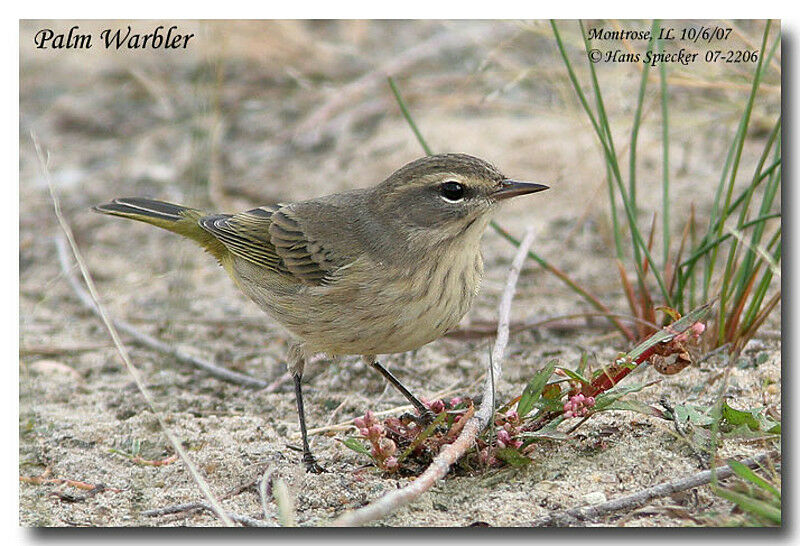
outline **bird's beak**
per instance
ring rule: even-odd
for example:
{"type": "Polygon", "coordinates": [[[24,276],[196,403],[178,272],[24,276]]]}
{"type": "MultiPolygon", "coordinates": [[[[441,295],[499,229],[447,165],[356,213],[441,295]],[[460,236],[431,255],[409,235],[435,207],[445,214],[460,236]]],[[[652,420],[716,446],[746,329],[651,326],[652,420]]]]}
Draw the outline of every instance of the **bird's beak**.
{"type": "Polygon", "coordinates": [[[548,189],[550,187],[542,184],[516,181],[514,180],[506,179],[501,182],[499,188],[492,193],[493,197],[498,200],[505,200],[517,196],[543,191],[548,189]]]}

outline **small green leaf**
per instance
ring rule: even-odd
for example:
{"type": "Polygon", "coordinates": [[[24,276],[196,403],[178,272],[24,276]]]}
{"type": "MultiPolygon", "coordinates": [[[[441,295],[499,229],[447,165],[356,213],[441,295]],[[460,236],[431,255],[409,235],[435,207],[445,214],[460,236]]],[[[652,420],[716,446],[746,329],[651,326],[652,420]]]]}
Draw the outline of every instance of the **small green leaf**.
{"type": "Polygon", "coordinates": [[[646,415],[663,418],[663,411],[642,402],[635,400],[615,400],[603,408],[603,411],[612,410],[632,411],[646,415]]]}
{"type": "Polygon", "coordinates": [[[619,399],[624,395],[639,391],[659,381],[657,380],[643,384],[637,384],[626,386],[622,386],[618,385],[596,396],[594,411],[598,411],[602,410],[619,399]]]}
{"type": "Polygon", "coordinates": [[[763,431],[754,431],[744,423],[733,428],[725,427],[727,430],[722,431],[721,433],[725,438],[751,441],[760,440],[768,440],[777,438],[773,434],[763,431]]]}
{"type": "Polygon", "coordinates": [[[749,411],[744,411],[735,409],[729,406],[726,401],[723,401],[722,410],[723,418],[729,423],[733,425],[738,425],[745,424],[752,430],[756,431],[760,428],[758,419],[749,411]]]}
{"type": "Polygon", "coordinates": [[[738,410],[728,405],[727,401],[723,401],[722,408],[722,416],[726,422],[734,426],[745,424],[753,431],[764,431],[780,433],[780,423],[769,417],[764,412],[764,408],[756,408],[749,410],[738,410]]]}
{"type": "Polygon", "coordinates": [[[564,420],[563,415],[559,415],[542,428],[536,431],[523,432],[520,437],[524,438],[523,446],[529,445],[533,442],[540,439],[569,440],[570,436],[562,432],[557,430],[557,428],[564,420]]]}
{"type": "Polygon", "coordinates": [[[360,454],[370,456],[370,451],[362,442],[355,438],[350,437],[340,441],[341,443],[352,450],[360,454]]]}
{"type": "Polygon", "coordinates": [[[542,397],[536,405],[538,409],[544,412],[559,412],[563,410],[563,402],[559,399],[550,399],[542,397]]]}
{"type": "Polygon", "coordinates": [[[627,356],[633,361],[637,360],[640,356],[655,345],[663,341],[667,341],[672,339],[677,335],[689,329],[695,323],[704,319],[706,315],[710,312],[712,301],[695,309],[677,321],[669,325],[669,328],[663,328],[655,333],[646,340],[629,352],[627,356]]]}
{"type": "Polygon", "coordinates": [[[531,460],[520,453],[514,448],[507,447],[505,448],[496,450],[495,454],[497,457],[513,467],[522,467],[531,463],[531,460]]]}
{"type": "Polygon", "coordinates": [[[551,376],[555,368],[556,360],[550,360],[546,366],[537,372],[525,388],[517,405],[517,412],[521,418],[526,416],[533,408],[538,401],[544,388],[545,388],[548,380],[551,376]]]}
{"type": "Polygon", "coordinates": [[[565,373],[568,377],[572,379],[580,382],[584,384],[588,384],[591,382],[580,374],[576,372],[559,366],[558,370],[559,369],[565,373]]]}
{"type": "Polygon", "coordinates": [[[690,423],[697,426],[706,426],[710,425],[714,422],[714,418],[711,414],[713,408],[709,408],[687,404],[685,405],[679,405],[675,406],[675,420],[680,423],[690,423]]]}

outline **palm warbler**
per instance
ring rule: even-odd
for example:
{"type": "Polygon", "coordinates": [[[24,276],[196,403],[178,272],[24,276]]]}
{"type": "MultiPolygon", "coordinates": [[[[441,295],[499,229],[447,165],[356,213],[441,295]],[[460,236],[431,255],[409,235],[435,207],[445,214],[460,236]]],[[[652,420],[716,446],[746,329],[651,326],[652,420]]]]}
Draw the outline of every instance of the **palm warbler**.
{"type": "Polygon", "coordinates": [[[307,356],[320,352],[332,355],[361,355],[412,403],[423,421],[430,421],[431,412],[376,360],[376,355],[410,351],[436,339],[457,325],[469,308],[479,288],[483,267],[479,241],[497,205],[505,199],[548,189],[545,185],[510,180],[484,160],[462,154],[444,154],[424,157],[402,167],[378,185],[289,204],[255,208],[238,214],[208,214],[196,209],[144,198],[122,198],[94,207],[95,211],[149,223],[192,239],[215,257],[243,292],[291,333],[294,340],[288,355],[288,368],[293,376],[303,444],[303,461],[309,471],[320,471],[308,445],[300,381],[307,356]]]}

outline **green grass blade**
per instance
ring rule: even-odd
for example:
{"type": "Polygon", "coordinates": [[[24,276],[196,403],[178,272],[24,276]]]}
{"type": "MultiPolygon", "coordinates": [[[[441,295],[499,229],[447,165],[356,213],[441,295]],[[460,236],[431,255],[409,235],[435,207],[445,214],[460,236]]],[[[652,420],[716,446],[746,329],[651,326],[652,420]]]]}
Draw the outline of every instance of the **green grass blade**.
{"type": "Polygon", "coordinates": [[[558,48],[567,69],[569,78],[572,84],[577,96],[598,136],[605,148],[605,140],[604,133],[601,129],[594,114],[591,109],[578,81],[571,63],[567,55],[559,32],[555,20],[550,21],[558,48]]]}
{"type": "Polygon", "coordinates": [[[421,146],[427,155],[434,155],[418,128],[406,106],[404,101],[401,96],[393,78],[389,75],[388,82],[404,117],[414,133],[421,146]]]}
{"type": "Polygon", "coordinates": [[[525,417],[535,406],[538,401],[545,386],[552,375],[558,361],[554,359],[548,362],[545,367],[537,372],[525,388],[517,405],[517,412],[520,418],[525,417]]]}
{"type": "MultiPolygon", "coordinates": [[[[613,142],[610,138],[610,130],[604,107],[601,99],[598,100],[599,115],[601,119],[602,127],[598,122],[590,108],[569,60],[555,22],[551,19],[551,26],[554,32],[559,50],[565,63],[571,82],[602,144],[606,159],[610,165],[614,175],[613,179],[622,198],[629,226],[632,234],[635,265],[639,279],[643,277],[641,269],[641,254],[643,253],[648,261],[653,275],[656,280],[666,305],[672,306],[671,298],[659,269],[653,259],[639,228],[627,191],[624,186],[615,152],[613,146],[613,142]]],[[[600,90],[593,64],[589,63],[593,86],[596,97],[600,94],[600,90]]],[[[585,47],[588,49],[589,44],[583,23],[579,21],[583,35],[585,47]]]]}
{"type": "MultiPolygon", "coordinates": [[[[666,267],[669,259],[670,247],[670,233],[669,180],[669,137],[668,92],[666,76],[666,63],[661,62],[660,65],[660,96],[662,120],[662,217],[663,245],[663,259],[664,267],[666,267]]],[[[664,48],[663,40],[658,40],[659,53],[663,53],[664,48]]]]}
{"type": "MultiPolygon", "coordinates": [[[[749,306],[741,322],[740,331],[747,331],[754,322],[757,316],[772,280],[774,273],[770,267],[767,267],[752,296],[751,297],[749,306]]],[[[773,250],[772,258],[777,264],[781,258],[781,228],[779,228],[767,246],[767,250],[773,250]]]]}
{"type": "MultiPolygon", "coordinates": [[[[704,244],[704,245],[695,251],[691,257],[687,259],[685,263],[691,263],[708,253],[712,249],[733,236],[731,233],[727,233],[719,238],[704,244]]],[[[740,231],[756,225],[763,225],[768,220],[781,217],[781,213],[771,213],[756,218],[747,222],[738,228],[740,231]]]]}
{"type": "MultiPolygon", "coordinates": [[[[698,249],[680,263],[678,267],[686,270],[683,275],[688,279],[688,273],[693,269],[695,262],[707,252],[713,242],[719,239],[711,239],[718,228],[716,223],[710,230],[708,235],[698,243],[692,242],[692,248],[698,249]]],[[[765,170],[761,174],[756,182],[757,186],[777,170],[781,165],[781,159],[778,159],[765,170]]],[[[749,185],[731,205],[726,215],[729,215],[736,211],[738,207],[742,204],[750,190],[749,185]]],[[[680,288],[676,291],[680,292],[683,288],[680,288]]],[[[683,286],[679,284],[679,287],[683,286]]]]}
{"type": "MultiPolygon", "coordinates": [[[[740,136],[738,129],[726,155],[726,160],[716,189],[711,212],[709,219],[709,226],[703,240],[707,240],[713,238],[721,228],[727,216],[726,211],[719,212],[720,203],[725,185],[725,181],[728,177],[733,158],[740,136]]],[[[716,253],[712,256],[705,254],[704,259],[702,294],[703,299],[707,300],[714,268],[716,261],[716,253]]]]}
{"type": "Polygon", "coordinates": [[[611,180],[612,175],[610,166],[606,161],[606,183],[608,192],[614,238],[615,248],[615,253],[618,260],[622,261],[623,257],[622,242],[622,235],[618,217],[616,201],[615,197],[614,186],[611,180]]]}
{"type": "MultiPolygon", "coordinates": [[[[629,195],[631,206],[635,213],[637,210],[636,170],[637,158],[637,150],[638,136],[641,122],[644,99],[648,82],[649,70],[648,66],[642,66],[641,75],[634,118],[632,125],[629,152],[629,195]]],[[[652,21],[651,32],[651,39],[649,40],[647,52],[649,57],[652,52],[658,33],[659,23],[658,19],[652,21]]]]}
{"type": "MultiPolygon", "coordinates": [[[[743,272],[743,276],[748,277],[756,259],[756,254],[755,250],[761,243],[765,228],[765,224],[758,224],[753,231],[748,248],[739,267],[743,272]]],[[[759,211],[760,218],[766,216],[772,208],[780,183],[780,178],[777,174],[769,179],[766,186],[759,211]]],[[[780,129],[780,118],[770,137],[757,167],[754,177],[754,181],[758,178],[769,151],[780,129]]],[[[752,189],[755,185],[753,182],[741,210],[739,218],[739,230],[744,224],[752,197],[752,189]]],[[[741,298],[745,285],[739,283],[734,300],[741,298]]],[[[780,142],[774,152],[780,155],[780,142]]]]}
{"type": "MultiPolygon", "coordinates": [[[[629,339],[633,340],[635,337],[632,331],[620,322],[611,312],[609,308],[596,297],[542,257],[532,251],[528,251],[528,257],[532,259],[544,268],[561,280],[575,292],[581,296],[591,305],[606,316],[614,325],[621,332],[629,339]]],[[[517,247],[520,245],[520,241],[508,232],[494,221],[489,223],[497,233],[517,247]]]]}
{"type": "Polygon", "coordinates": [[[775,525],[781,525],[782,521],[781,511],[780,507],[754,498],[742,493],[712,485],[712,490],[718,495],[734,503],[743,510],[764,520],[775,525]]]}
{"type": "Polygon", "coordinates": [[[737,461],[729,458],[726,462],[731,469],[737,476],[770,493],[777,499],[781,500],[781,492],[775,486],[765,479],[757,474],[752,469],[737,461]]]}
{"type": "MultiPolygon", "coordinates": [[[[727,211],[732,199],[733,190],[739,168],[741,157],[754,102],[762,76],[762,69],[771,22],[767,20],[764,31],[758,64],[756,68],[750,93],[739,127],[739,136],[736,150],[731,167],[730,177],[727,186],[725,205],[722,210],[727,211]]],[[[731,244],[722,279],[722,286],[719,298],[720,304],[717,324],[718,328],[718,342],[722,344],[726,334],[726,315],[728,311],[729,289],[733,276],[732,271],[738,246],[735,240],[731,244]]],[[[721,235],[724,218],[718,229],[718,235],[721,235]]],[[[718,246],[712,252],[716,258],[718,246]]]]}

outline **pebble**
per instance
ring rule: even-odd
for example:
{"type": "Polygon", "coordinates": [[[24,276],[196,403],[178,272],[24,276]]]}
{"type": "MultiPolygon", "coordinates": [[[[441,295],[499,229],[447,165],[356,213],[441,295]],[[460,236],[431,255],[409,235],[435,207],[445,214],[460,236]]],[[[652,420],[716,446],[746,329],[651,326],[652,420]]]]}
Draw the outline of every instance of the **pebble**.
{"type": "Polygon", "coordinates": [[[599,491],[595,491],[584,495],[583,500],[588,504],[592,505],[601,503],[606,502],[607,499],[604,493],[599,491]]]}

